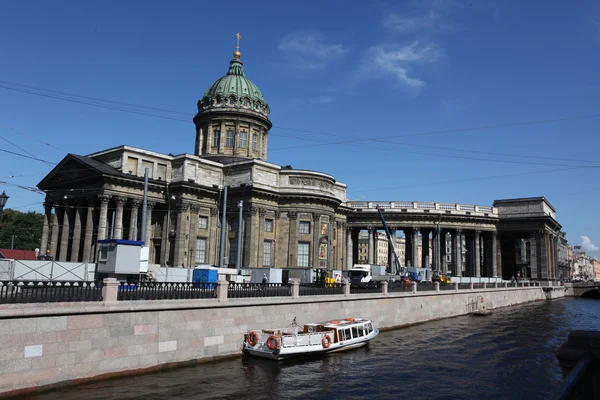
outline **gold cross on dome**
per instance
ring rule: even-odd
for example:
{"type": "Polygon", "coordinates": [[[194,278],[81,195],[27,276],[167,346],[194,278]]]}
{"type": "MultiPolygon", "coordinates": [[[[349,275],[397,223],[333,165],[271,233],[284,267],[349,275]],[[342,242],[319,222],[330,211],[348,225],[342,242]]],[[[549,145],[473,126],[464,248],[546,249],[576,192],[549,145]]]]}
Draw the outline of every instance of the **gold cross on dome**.
{"type": "Polygon", "coordinates": [[[240,40],[242,37],[239,32],[235,34],[235,36],[237,40],[236,47],[236,51],[239,51],[239,44],[240,40]]]}

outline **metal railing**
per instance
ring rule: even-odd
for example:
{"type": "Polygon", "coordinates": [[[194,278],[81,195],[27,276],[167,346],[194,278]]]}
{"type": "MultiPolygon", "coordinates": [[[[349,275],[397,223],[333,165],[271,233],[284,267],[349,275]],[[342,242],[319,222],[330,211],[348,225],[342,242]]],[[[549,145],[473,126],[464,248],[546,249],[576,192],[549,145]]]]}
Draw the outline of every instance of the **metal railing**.
{"type": "Polygon", "coordinates": [[[61,302],[80,302],[103,301],[102,295],[101,282],[85,281],[16,281],[0,281],[0,304],[13,303],[38,303],[61,302]]]}
{"type": "Polygon", "coordinates": [[[172,282],[137,282],[133,283],[121,282],[118,288],[117,299],[124,301],[149,300],[173,300],[196,299],[208,299],[216,297],[215,287],[216,283],[194,283],[172,282]]]}
{"type": "Polygon", "coordinates": [[[343,285],[339,283],[334,284],[312,283],[300,283],[299,288],[299,292],[300,296],[323,295],[334,295],[343,294],[343,285]]]}
{"type": "Polygon", "coordinates": [[[290,296],[292,295],[290,286],[279,283],[240,283],[230,282],[228,288],[227,298],[268,297],[273,297],[290,296]]]}

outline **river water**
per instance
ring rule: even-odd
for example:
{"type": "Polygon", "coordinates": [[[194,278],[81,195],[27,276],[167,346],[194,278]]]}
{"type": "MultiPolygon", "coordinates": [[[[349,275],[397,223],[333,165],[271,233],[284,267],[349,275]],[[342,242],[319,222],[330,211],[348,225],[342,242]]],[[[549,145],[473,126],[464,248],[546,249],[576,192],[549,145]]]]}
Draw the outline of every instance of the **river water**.
{"type": "Polygon", "coordinates": [[[548,399],[563,378],[554,352],[567,338],[569,331],[576,329],[600,329],[600,300],[563,299],[534,303],[497,310],[487,317],[463,316],[381,333],[366,348],[331,354],[323,358],[279,363],[267,360],[237,359],[144,375],[82,385],[28,397],[37,400],[154,399],[449,399],[548,399]]]}

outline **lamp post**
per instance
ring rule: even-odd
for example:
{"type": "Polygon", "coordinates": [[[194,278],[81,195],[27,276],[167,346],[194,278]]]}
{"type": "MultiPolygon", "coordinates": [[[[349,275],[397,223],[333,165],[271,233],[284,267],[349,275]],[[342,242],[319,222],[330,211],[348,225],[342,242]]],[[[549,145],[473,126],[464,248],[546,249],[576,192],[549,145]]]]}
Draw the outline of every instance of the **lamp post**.
{"type": "Polygon", "coordinates": [[[4,190],[0,196],[0,217],[2,216],[4,208],[9,198],[8,194],[7,196],[4,190]]]}

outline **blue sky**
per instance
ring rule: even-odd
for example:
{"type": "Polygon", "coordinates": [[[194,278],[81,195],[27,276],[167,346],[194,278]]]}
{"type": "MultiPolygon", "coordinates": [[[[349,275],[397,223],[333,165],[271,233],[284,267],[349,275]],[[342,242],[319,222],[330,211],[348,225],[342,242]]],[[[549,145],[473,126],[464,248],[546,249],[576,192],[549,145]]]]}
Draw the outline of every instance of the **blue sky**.
{"type": "MultiPolygon", "coordinates": [[[[600,181],[597,131],[600,124],[600,5],[593,1],[387,1],[359,2],[337,1],[274,2],[110,1],[96,2],[7,0],[0,3],[0,148],[58,163],[69,152],[83,155],[124,144],[165,153],[193,153],[195,104],[212,82],[226,73],[235,45],[235,33],[240,31],[242,58],[247,76],[258,85],[270,106],[273,125],[270,136],[268,162],[324,172],[347,184],[349,199],[430,201],[490,205],[496,199],[545,196],[557,210],[557,217],[572,244],[585,243],[590,253],[599,256],[600,236],[597,214],[600,181]],[[56,92],[110,100],[177,112],[135,108],[138,112],[164,116],[160,118],[82,104],[99,102],[56,92]]],[[[51,165],[2,152],[0,156],[0,188],[10,194],[8,208],[41,211],[42,195],[13,186],[34,186],[51,170],[51,165]]]]}

